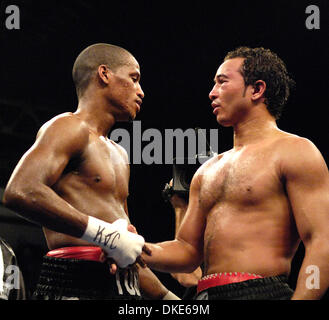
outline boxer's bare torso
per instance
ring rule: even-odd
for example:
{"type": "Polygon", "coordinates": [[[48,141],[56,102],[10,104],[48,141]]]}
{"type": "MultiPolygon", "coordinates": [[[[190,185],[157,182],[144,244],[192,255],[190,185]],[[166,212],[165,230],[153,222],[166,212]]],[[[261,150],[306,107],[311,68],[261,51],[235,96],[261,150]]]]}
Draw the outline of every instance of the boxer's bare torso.
{"type": "Polygon", "coordinates": [[[221,272],[248,272],[266,276],[281,274],[289,274],[291,262],[299,243],[299,238],[290,205],[285,188],[285,180],[281,171],[283,156],[292,140],[298,139],[292,135],[277,130],[269,137],[240,148],[235,148],[218,156],[204,165],[198,173],[200,184],[199,204],[207,214],[204,242],[205,275],[221,272]]]}
{"type": "Polygon", "coordinates": [[[125,150],[107,138],[115,123],[123,121],[133,121],[140,110],[144,94],[140,84],[140,68],[136,59],[126,49],[103,43],[87,47],[76,59],[72,72],[79,103],[75,113],[64,113],[47,122],[39,131],[35,143],[23,156],[16,167],[9,181],[4,194],[3,203],[24,217],[43,227],[48,245],[50,250],[64,247],[81,246],[100,246],[104,253],[103,257],[110,264],[109,269],[113,275],[119,268],[124,268],[136,262],[140,278],[139,285],[145,295],[152,299],[164,298],[169,292],[149,269],[139,268],[145,265],[140,257],[141,250],[148,251],[141,236],[136,235],[133,227],[126,224],[124,220],[129,221],[127,203],[129,180],[129,159],[125,150]],[[116,244],[108,239],[115,233],[116,244]]]}
{"type": "MultiPolygon", "coordinates": [[[[127,219],[127,213],[126,202],[128,195],[129,173],[129,168],[128,157],[125,151],[118,145],[106,138],[97,134],[79,115],[68,113],[57,117],[40,130],[41,133],[51,125],[61,137],[62,125],[69,126],[80,126],[79,133],[75,138],[75,144],[80,146],[79,150],[69,159],[63,171],[59,176],[56,182],[51,187],[55,193],[72,206],[81,212],[111,223],[120,218],[127,219]]],[[[82,240],[44,228],[45,235],[50,249],[54,249],[67,246],[91,245],[82,240]]]]}
{"type": "Polygon", "coordinates": [[[247,62],[241,57],[226,59],[218,69],[214,79],[214,86],[209,95],[217,122],[224,127],[234,127],[234,148],[206,162],[193,177],[190,187],[188,207],[175,240],[162,242],[151,246],[152,252],[151,258],[144,255],[146,263],[159,271],[180,272],[193,272],[203,261],[205,266],[204,276],[222,272],[243,272],[269,276],[289,274],[291,262],[300,241],[304,244],[305,254],[299,275],[293,299],[307,298],[314,299],[321,297],[328,286],[328,248],[323,239],[328,239],[328,169],[320,152],[310,140],[278,130],[275,116],[269,111],[266,93],[269,87],[264,80],[257,80],[251,84],[244,78],[247,62]],[[320,291],[309,291],[304,284],[308,277],[307,267],[312,265],[321,270],[323,284],[320,291]]]}
{"type": "MultiPolygon", "coordinates": [[[[139,65],[135,58],[128,53],[120,51],[123,56],[120,66],[113,71],[106,65],[96,63],[95,69],[90,75],[89,85],[80,85],[79,105],[75,113],[64,113],[47,122],[39,131],[34,145],[26,152],[13,172],[5,192],[4,201],[7,205],[20,213],[26,218],[41,225],[44,229],[47,241],[50,249],[66,246],[82,245],[87,243],[81,241],[89,221],[88,215],[111,223],[120,218],[127,219],[127,206],[126,202],[128,195],[129,171],[128,156],[124,149],[114,143],[107,138],[110,131],[114,124],[119,121],[128,121],[134,119],[139,111],[144,95],[140,85],[140,70],[139,65]]],[[[112,55],[110,48],[101,44],[93,46],[87,50],[92,50],[96,56],[104,54],[103,50],[112,55]]],[[[91,65],[90,58],[84,57],[77,61],[91,65]]],[[[80,75],[87,71],[85,67],[74,67],[80,75]]],[[[101,61],[108,59],[101,56],[101,61]]]]}

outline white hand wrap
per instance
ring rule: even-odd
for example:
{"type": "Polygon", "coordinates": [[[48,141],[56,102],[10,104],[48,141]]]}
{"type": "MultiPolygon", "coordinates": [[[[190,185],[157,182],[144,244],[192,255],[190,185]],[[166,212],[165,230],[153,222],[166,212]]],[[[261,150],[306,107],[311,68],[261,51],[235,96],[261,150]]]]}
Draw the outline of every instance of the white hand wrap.
{"type": "Polygon", "coordinates": [[[81,238],[102,248],[107,253],[108,257],[112,257],[120,268],[124,268],[132,264],[136,261],[137,257],[141,255],[142,249],[145,243],[144,238],[127,230],[128,222],[124,219],[119,219],[111,224],[91,216],[89,216],[88,224],[84,234],[81,238]]]}
{"type": "Polygon", "coordinates": [[[170,291],[168,291],[168,293],[161,299],[164,300],[181,300],[180,298],[170,291]]]}

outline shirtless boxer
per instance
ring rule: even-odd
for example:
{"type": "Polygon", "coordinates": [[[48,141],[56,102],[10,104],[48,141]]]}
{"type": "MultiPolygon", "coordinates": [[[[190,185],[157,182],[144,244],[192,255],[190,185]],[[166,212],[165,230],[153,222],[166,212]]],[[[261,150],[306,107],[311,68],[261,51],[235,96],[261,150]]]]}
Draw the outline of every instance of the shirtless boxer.
{"type": "Polygon", "coordinates": [[[189,204],[185,218],[175,240],[151,245],[152,256],[143,255],[146,263],[153,269],[165,272],[191,272],[204,261],[204,274],[198,285],[199,299],[320,299],[327,290],[329,281],[329,176],[326,164],[318,149],[307,139],[279,130],[276,123],[288,98],[290,80],[284,64],[275,54],[262,48],[240,48],[228,54],[216,73],[214,86],[210,94],[214,114],[219,124],[225,127],[232,126],[234,130],[234,148],[208,161],[197,171],[191,182],[189,204]],[[291,263],[300,241],[305,245],[305,254],[294,293],[286,283],[291,267],[291,263]],[[320,276],[312,281],[319,281],[319,288],[315,288],[306,280],[316,273],[308,271],[310,266],[316,266],[320,276]]]}
{"type": "MultiPolygon", "coordinates": [[[[16,167],[5,191],[4,204],[17,211],[24,217],[43,226],[44,232],[50,251],[45,258],[36,292],[35,299],[140,299],[140,294],[137,267],[132,265],[141,254],[144,243],[144,239],[133,231],[127,230],[129,220],[127,206],[129,175],[128,156],[124,149],[107,138],[110,130],[117,121],[132,121],[140,110],[144,94],[140,85],[140,67],[135,58],[123,48],[106,44],[96,44],[85,49],[76,60],[73,69],[73,77],[79,102],[76,112],[62,114],[49,121],[40,129],[35,143],[23,157],[16,167]],[[114,258],[120,270],[114,275],[110,275],[110,269],[106,262],[107,258],[114,258]]],[[[140,283],[142,289],[147,297],[160,299],[171,295],[150,270],[139,268],[141,276],[140,283]]]]}

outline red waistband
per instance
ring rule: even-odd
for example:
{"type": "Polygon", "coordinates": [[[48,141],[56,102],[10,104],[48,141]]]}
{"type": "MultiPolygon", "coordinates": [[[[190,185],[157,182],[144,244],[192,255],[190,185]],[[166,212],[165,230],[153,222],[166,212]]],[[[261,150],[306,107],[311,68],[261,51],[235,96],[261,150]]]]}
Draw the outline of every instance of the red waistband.
{"type": "Polygon", "coordinates": [[[198,287],[197,289],[198,293],[199,293],[207,289],[212,287],[225,285],[233,283],[245,281],[254,279],[263,278],[262,276],[243,272],[244,273],[238,272],[232,272],[228,273],[226,272],[224,273],[213,274],[202,278],[198,283],[198,287]]]}
{"type": "Polygon", "coordinates": [[[101,248],[99,247],[64,247],[66,248],[62,248],[51,251],[46,255],[49,257],[65,259],[70,259],[89,260],[93,261],[102,262],[103,260],[103,252],[101,248]]]}

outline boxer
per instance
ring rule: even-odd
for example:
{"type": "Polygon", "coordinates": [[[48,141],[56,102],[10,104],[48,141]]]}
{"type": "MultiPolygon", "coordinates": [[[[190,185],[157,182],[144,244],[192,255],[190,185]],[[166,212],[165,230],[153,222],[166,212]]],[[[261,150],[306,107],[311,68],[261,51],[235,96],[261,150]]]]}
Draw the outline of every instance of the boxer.
{"type": "Polygon", "coordinates": [[[35,295],[36,299],[141,299],[140,286],[146,288],[145,296],[160,298],[177,298],[164,287],[150,270],[143,270],[138,266],[131,267],[142,252],[145,243],[143,238],[135,233],[127,230],[129,222],[127,203],[129,179],[129,170],[128,155],[124,149],[107,138],[110,130],[117,121],[131,121],[139,113],[144,95],[140,83],[140,67],[136,59],[126,50],[117,46],[106,44],[95,44],[83,50],[74,63],[73,76],[79,103],[76,111],[58,115],[41,127],[34,144],[20,160],[9,181],[3,199],[4,204],[13,209],[24,217],[42,226],[50,252],[44,259],[39,283],[35,295]],[[119,269],[116,275],[111,274],[105,260],[114,259],[119,269]]]}
{"type": "Polygon", "coordinates": [[[155,270],[174,273],[193,272],[203,261],[204,265],[203,278],[198,282],[198,300],[228,299],[320,299],[327,290],[329,283],[329,176],[327,166],[320,152],[312,142],[307,139],[280,130],[276,123],[288,98],[292,81],[282,60],[274,53],[266,49],[241,47],[228,54],[215,75],[214,86],[209,95],[217,122],[224,127],[233,127],[234,145],[232,149],[221,154],[202,165],[193,177],[190,188],[188,209],[175,240],[149,245],[152,255],[142,254],[147,264],[155,270]],[[300,241],[305,245],[305,254],[294,293],[287,283],[292,261],[300,241]],[[319,272],[319,288],[315,289],[307,285],[308,266],[316,266],[319,272]]]}

